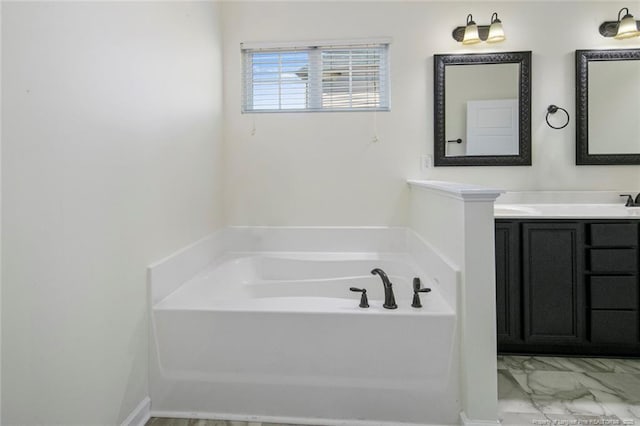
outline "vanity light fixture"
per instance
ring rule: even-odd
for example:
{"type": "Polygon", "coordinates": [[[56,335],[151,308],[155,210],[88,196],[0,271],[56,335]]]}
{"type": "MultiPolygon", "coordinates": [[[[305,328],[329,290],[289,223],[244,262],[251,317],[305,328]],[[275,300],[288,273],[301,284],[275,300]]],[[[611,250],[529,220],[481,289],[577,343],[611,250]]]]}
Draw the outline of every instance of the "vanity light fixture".
{"type": "Polygon", "coordinates": [[[462,42],[465,45],[476,44],[482,42],[479,35],[478,28],[470,13],[467,18],[466,26],[464,32],[464,36],[462,42]]]}
{"type": "Polygon", "coordinates": [[[504,41],[506,37],[505,36],[501,21],[498,17],[498,13],[494,12],[491,18],[491,22],[488,35],[487,42],[492,43],[504,41]]]}
{"type": "Polygon", "coordinates": [[[640,36],[640,29],[637,22],[633,16],[629,13],[629,9],[625,7],[619,10],[617,21],[606,21],[601,24],[599,28],[600,34],[605,37],[612,37],[616,39],[625,39],[640,36]],[[622,16],[623,11],[626,13],[622,16]]]}
{"type": "Polygon", "coordinates": [[[452,37],[457,41],[465,45],[477,44],[483,41],[491,43],[499,42],[505,40],[505,36],[501,21],[498,18],[498,14],[494,12],[491,18],[491,24],[478,26],[473,19],[472,15],[470,13],[467,17],[466,25],[455,28],[452,33],[452,37]]]}

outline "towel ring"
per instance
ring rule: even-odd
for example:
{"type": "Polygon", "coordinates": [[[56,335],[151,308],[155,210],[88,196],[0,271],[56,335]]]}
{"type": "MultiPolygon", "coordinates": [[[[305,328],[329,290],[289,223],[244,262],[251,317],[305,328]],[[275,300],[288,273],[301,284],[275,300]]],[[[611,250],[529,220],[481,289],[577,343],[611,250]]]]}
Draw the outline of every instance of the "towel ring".
{"type": "Polygon", "coordinates": [[[548,109],[547,107],[546,121],[549,126],[550,127],[554,129],[561,129],[565,127],[569,124],[570,118],[570,116],[568,112],[563,108],[559,107],[555,105],[549,105],[548,109]],[[563,125],[559,127],[553,126],[549,121],[549,114],[554,114],[559,110],[563,111],[566,115],[566,123],[563,125]]]}

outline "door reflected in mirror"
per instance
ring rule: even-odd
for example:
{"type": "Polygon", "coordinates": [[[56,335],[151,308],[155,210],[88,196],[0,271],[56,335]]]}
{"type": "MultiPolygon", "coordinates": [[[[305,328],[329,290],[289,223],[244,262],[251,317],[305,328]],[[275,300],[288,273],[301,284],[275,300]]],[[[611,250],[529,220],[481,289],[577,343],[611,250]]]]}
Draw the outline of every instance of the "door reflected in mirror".
{"type": "Polygon", "coordinates": [[[434,135],[434,162],[435,166],[490,165],[531,165],[530,133],[530,72],[531,52],[507,52],[505,53],[445,55],[434,55],[434,106],[435,112],[434,135]]]}

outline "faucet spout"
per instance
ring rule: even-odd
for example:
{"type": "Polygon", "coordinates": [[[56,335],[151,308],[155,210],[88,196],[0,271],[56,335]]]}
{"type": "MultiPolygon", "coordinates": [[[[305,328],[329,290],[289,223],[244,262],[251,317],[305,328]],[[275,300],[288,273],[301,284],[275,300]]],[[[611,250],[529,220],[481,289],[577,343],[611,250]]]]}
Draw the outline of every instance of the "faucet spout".
{"type": "Polygon", "coordinates": [[[372,275],[379,275],[382,281],[384,289],[385,297],[383,307],[387,309],[396,309],[397,305],[395,301],[395,298],[392,287],[392,284],[387,275],[381,268],[376,268],[370,271],[372,275]]]}

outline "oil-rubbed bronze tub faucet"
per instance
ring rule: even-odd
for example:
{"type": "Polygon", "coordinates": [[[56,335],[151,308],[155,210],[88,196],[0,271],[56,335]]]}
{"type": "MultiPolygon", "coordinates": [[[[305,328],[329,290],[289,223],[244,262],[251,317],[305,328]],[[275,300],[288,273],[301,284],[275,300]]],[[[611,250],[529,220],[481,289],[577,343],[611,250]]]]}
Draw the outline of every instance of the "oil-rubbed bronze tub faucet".
{"type": "Polygon", "coordinates": [[[387,309],[396,309],[397,307],[392,287],[392,284],[389,279],[386,273],[382,269],[376,268],[371,271],[371,274],[375,275],[379,275],[382,280],[384,288],[385,298],[384,302],[383,307],[387,309]]]}

